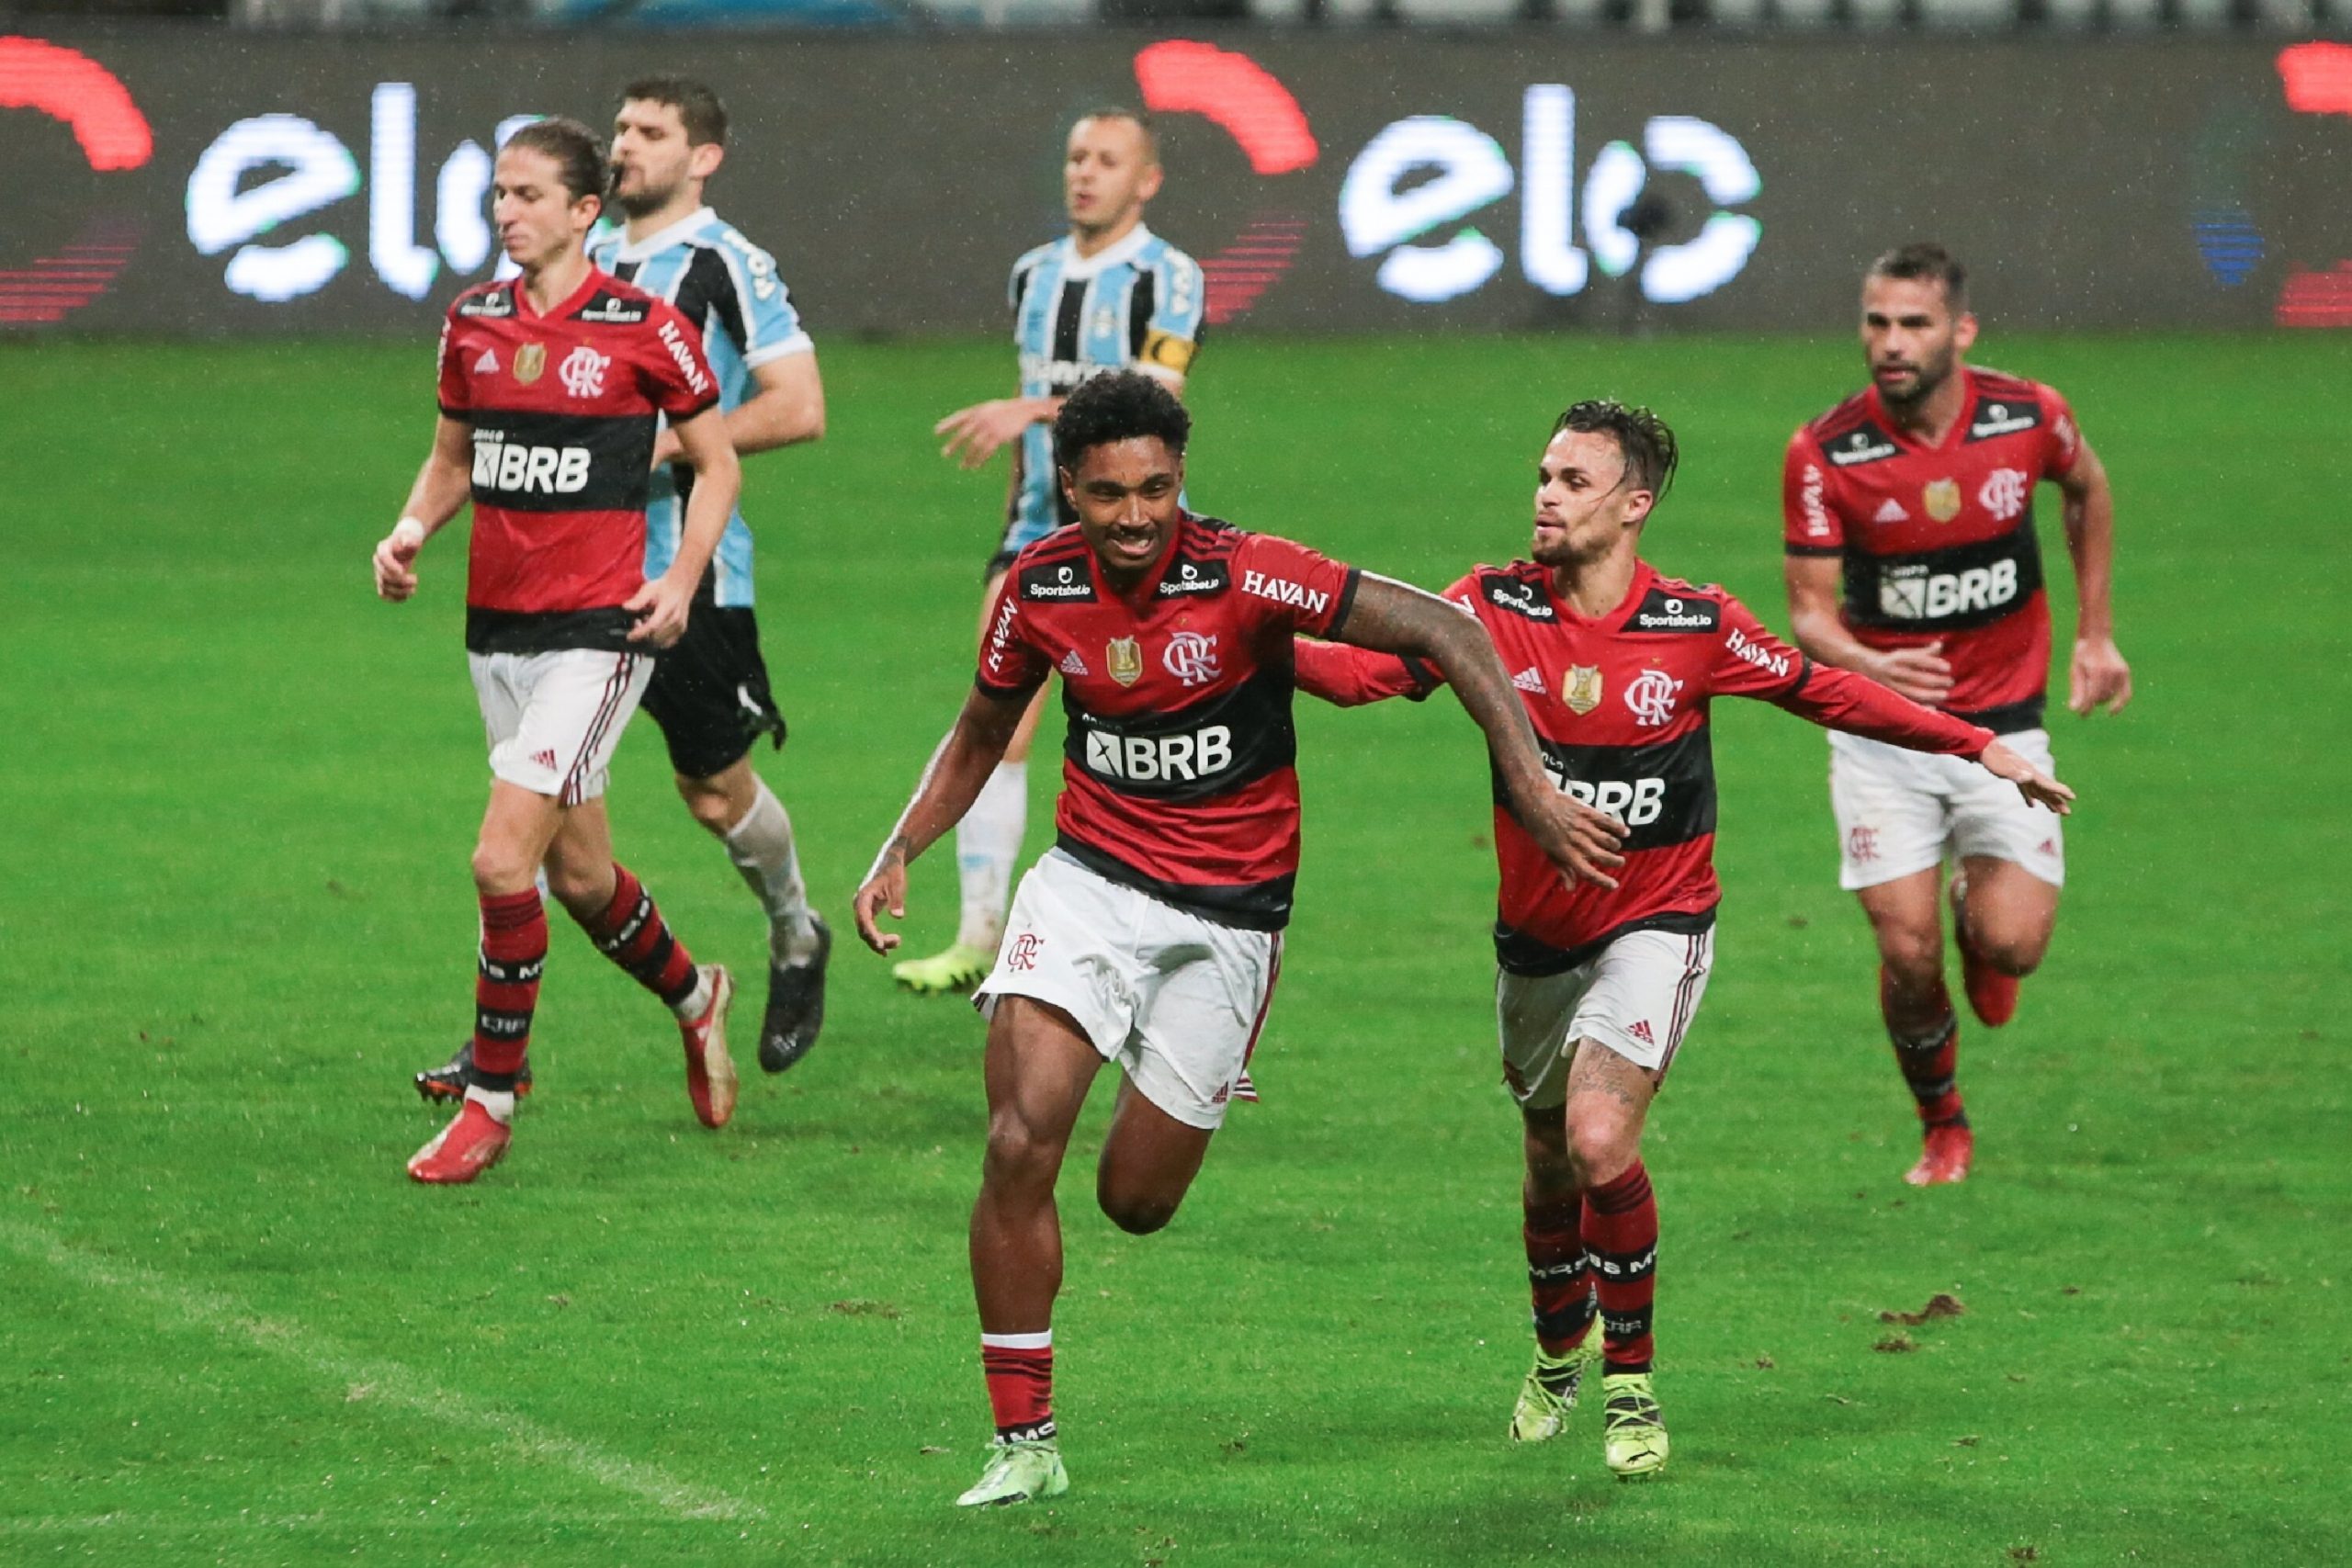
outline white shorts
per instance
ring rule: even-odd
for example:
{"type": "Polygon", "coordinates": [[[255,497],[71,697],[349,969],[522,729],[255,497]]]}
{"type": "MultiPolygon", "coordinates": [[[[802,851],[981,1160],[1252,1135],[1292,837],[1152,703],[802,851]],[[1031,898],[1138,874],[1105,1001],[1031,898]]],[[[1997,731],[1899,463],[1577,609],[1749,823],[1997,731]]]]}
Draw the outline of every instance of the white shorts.
{"type": "Polygon", "coordinates": [[[1563,1106],[1573,1043],[1588,1039],[1645,1068],[1664,1075],[1696,1014],[1712,968],[1713,931],[1696,934],[1641,930],[1614,939],[1588,963],[1558,975],[1530,977],[1498,970],[1495,999],[1505,1083],[1522,1108],[1546,1110],[1563,1106]]]}
{"type": "Polygon", "coordinates": [[[608,764],[654,671],[651,656],[578,649],[531,654],[469,654],[469,668],[486,728],[492,775],[572,807],[601,796],[606,788],[608,764]]]}
{"type": "Polygon", "coordinates": [[[997,999],[1017,994],[1050,1004],[1069,1012],[1105,1060],[1121,1067],[1136,1090],[1174,1119],[1194,1128],[1216,1130],[1233,1098],[1251,1098],[1245,1069],[1268,1010],[1280,965],[1281,935],[1217,923],[1102,876],[1059,851],[1049,852],[1023,877],[1012,902],[996,965],[973,996],[976,1007],[991,1018],[997,999]]]}
{"type": "MultiPolygon", "coordinates": [[[[2063,886],[2064,870],[2062,818],[2025,800],[2015,785],[1959,757],[1921,753],[1863,738],[1833,731],[1829,737],[1831,796],[1841,852],[1840,886],[1849,891],[1883,884],[1964,857],[1982,856],[2012,862],[2052,886],[2063,886]]],[[[2005,744],[2046,772],[2054,772],[2047,731],[2035,728],[1999,737],[2005,744]]]]}

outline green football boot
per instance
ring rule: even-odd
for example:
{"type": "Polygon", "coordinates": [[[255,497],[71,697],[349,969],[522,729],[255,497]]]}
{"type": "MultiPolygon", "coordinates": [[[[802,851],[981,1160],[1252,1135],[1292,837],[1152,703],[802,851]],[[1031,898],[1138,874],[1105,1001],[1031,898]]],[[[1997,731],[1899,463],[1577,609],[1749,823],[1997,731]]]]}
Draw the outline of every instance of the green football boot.
{"type": "Polygon", "coordinates": [[[1597,1321],[1581,1342],[1555,1360],[1539,1348],[1521,1391],[1510,1423],[1509,1437],[1514,1442],[1542,1442],[1558,1436],[1564,1428],[1567,1414],[1576,1406],[1583,1377],[1600,1359],[1603,1336],[1597,1321]]]}
{"type": "Polygon", "coordinates": [[[1643,1479],[1660,1472],[1668,1461],[1669,1443],[1648,1373],[1605,1373],[1602,1379],[1605,1462],[1620,1479],[1643,1479]]]}
{"type": "Polygon", "coordinates": [[[892,966],[892,976],[900,987],[920,994],[967,993],[974,989],[993,967],[994,955],[959,942],[931,957],[905,960],[892,966]]]}
{"type": "Polygon", "coordinates": [[[981,1479],[956,1499],[959,1507],[1012,1505],[1056,1497],[1069,1491],[1069,1478],[1055,1438],[993,1443],[981,1479]]]}

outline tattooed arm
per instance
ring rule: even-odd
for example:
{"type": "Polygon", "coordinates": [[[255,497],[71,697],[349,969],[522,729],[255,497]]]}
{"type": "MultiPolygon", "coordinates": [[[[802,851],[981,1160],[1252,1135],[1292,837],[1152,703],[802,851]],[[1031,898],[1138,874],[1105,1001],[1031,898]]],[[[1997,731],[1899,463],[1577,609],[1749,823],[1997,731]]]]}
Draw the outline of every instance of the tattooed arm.
{"type": "Polygon", "coordinates": [[[1416,659],[1434,666],[1486,735],[1494,762],[1509,791],[1515,817],[1566,876],[1615,887],[1606,869],[1624,863],[1617,851],[1624,831],[1612,818],[1580,804],[1555,787],[1543,762],[1532,725],[1484,627],[1446,601],[1415,588],[1365,571],[1343,620],[1329,630],[1331,639],[1416,659]]]}

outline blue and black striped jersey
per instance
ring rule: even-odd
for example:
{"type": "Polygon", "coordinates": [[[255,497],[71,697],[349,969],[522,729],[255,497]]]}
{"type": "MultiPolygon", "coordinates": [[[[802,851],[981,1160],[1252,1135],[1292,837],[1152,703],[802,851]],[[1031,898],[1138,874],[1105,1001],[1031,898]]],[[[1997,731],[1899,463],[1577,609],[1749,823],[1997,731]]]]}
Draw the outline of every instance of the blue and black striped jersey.
{"type": "MultiPolygon", "coordinates": [[[[1021,255],[1012,269],[1010,289],[1023,396],[1063,396],[1091,374],[1133,367],[1182,384],[1197,352],[1204,327],[1206,304],[1204,271],[1193,258],[1139,225],[1125,237],[1095,255],[1081,258],[1068,236],[1021,255]]],[[[1068,521],[1055,479],[1049,425],[1033,423],[1023,434],[1005,548],[1015,549],[1068,521]]]]}
{"type": "MultiPolygon", "coordinates": [[[[629,243],[620,227],[603,229],[590,238],[591,262],[633,286],[673,304],[702,333],[704,350],[719,384],[721,408],[733,409],[755,392],[754,369],[787,355],[814,349],[771,255],[706,207],[640,242],[629,243]]],[[[724,607],[753,604],[752,539],[740,511],[730,520],[713,560],[718,604],[724,607]]],[[[650,579],[666,570],[674,557],[683,521],[683,498],[669,473],[655,475],[648,504],[646,573],[650,579]]]]}

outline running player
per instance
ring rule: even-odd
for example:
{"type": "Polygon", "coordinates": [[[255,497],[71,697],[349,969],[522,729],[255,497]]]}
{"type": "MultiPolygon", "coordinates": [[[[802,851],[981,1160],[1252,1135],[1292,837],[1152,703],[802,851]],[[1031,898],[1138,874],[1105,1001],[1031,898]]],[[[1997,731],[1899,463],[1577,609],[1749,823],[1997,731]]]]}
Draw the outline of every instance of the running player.
{"type": "MultiPolygon", "coordinates": [[[[652,76],[623,88],[613,139],[613,200],[626,217],[625,227],[601,225],[587,245],[591,264],[672,304],[700,330],[700,341],[717,378],[725,427],[740,457],[821,437],[826,410],[815,353],[772,258],[704,204],[704,188],[724,160],[728,114],[708,86],[681,76],[652,76]]],[[[679,794],[694,818],[716,837],[765,912],[769,926],[769,990],[757,1055],[764,1070],[780,1073],[813,1047],[821,1026],[831,931],[809,908],[788,813],[749,761],[763,734],[781,747],[786,732],[760,649],[753,602],[752,536],[740,512],[730,517],[683,637],[658,660],[641,705],[663,732],[679,794]]],[[[678,438],[666,428],[657,435],[648,511],[646,576],[660,577],[675,559],[691,471],[678,472],[678,438]]],[[[456,1099],[465,1089],[466,1048],[447,1064],[414,1077],[426,1099],[456,1099]]],[[[527,1062],[517,1086],[528,1091],[527,1062]]]]}
{"type": "MultiPolygon", "coordinates": [[[[1057,484],[1049,430],[1062,400],[1082,378],[1105,370],[1133,367],[1181,394],[1201,339],[1205,308],[1204,276],[1197,263],[1144,227],[1144,209],[1163,183],[1156,140],[1147,118],[1137,111],[1111,107],[1080,118],[1069,131],[1063,175],[1069,234],[1025,254],[1014,265],[1010,292],[1020,365],[1020,396],[958,409],[934,429],[967,468],[977,468],[1008,444],[1014,448],[1007,526],[985,573],[984,608],[994,602],[1000,581],[1019,549],[1075,519],[1057,484]]],[[[940,953],[895,964],[894,978],[917,992],[966,992],[986,974],[996,957],[1027,820],[1027,758],[1044,701],[1042,692],[956,834],[962,910],[956,942],[940,953]]]]}
{"type": "MultiPolygon", "coordinates": [[[[1658,1213],[1639,1146],[1647,1110],[1695,1016],[1712,965],[1718,886],[1711,859],[1716,819],[1708,705],[1716,694],[1758,697],[1826,727],[1954,759],[2063,813],[2071,793],[1984,729],[1916,705],[1865,679],[1816,665],[1775,637],[1723,589],[1664,578],[1638,556],[1644,525],[1671,481],[1679,452],[1671,430],[1651,412],[1598,400],[1565,411],[1538,462],[1532,560],[1475,569],[1445,595],[1485,626],[1504,660],[1559,786],[1625,824],[1625,863],[1614,887],[1563,885],[1499,788],[1494,798],[1498,871],[1497,1010],[1505,1082],[1523,1111],[1524,1231],[1538,1345],[1509,1428],[1514,1441],[1556,1437],[1589,1366],[1601,1365],[1605,1463],[1620,1477],[1646,1477],[1665,1466],[1669,1446],[1651,1380],[1658,1213]]],[[[1303,640],[1296,654],[1300,688],[1344,706],[1394,695],[1424,696],[1442,674],[1412,660],[1303,640]]]]}
{"type": "MultiPolygon", "coordinates": [[[[2131,673],[2111,636],[2112,497],[2107,476],[2055,389],[1963,364],[1977,333],[1962,265],[1940,246],[1922,243],[1887,252],[1863,278],[1861,335],[1872,385],[1797,431],[1787,447],[1783,483],[1787,588],[1793,639],[1814,660],[1868,674],[1906,695],[1991,729],[2045,770],[2052,764],[2043,715],[2052,628],[2031,503],[2037,482],[2058,484],[2078,604],[2068,705],[2077,715],[2121,709],[2132,694],[2131,673]]],[[[1831,736],[1831,796],[1842,852],[1840,885],[1858,894],[1880,950],[1880,1005],[1896,1060],[1923,1122],[1923,1153],[1905,1179],[1914,1186],[1959,1181],[1970,1171],[1973,1138],[1957,1084],[1958,1021],[1944,978],[1939,885],[1945,862],[1954,863],[1948,896],[1971,1010],[1988,1027],[2007,1023],[2017,1007],[2018,981],[2041,964],[2052,932],[2064,866],[2060,824],[1951,759],[1913,756],[1862,737],[1831,736]]]]}
{"type": "Polygon", "coordinates": [[[998,1433],[984,1474],[960,1504],[1020,1503],[1067,1489],[1051,1404],[1051,1310],[1060,1283],[1062,1246],[1053,1191],[1073,1123],[1101,1066],[1116,1063],[1123,1079],[1098,1170],[1098,1202],[1114,1224],[1136,1235],[1164,1227],[1180,1206],[1243,1075],[1272,997],[1300,850],[1290,665],[1294,633],[1303,631],[1403,653],[1441,670],[1487,736],[1500,785],[1520,807],[1532,851],[1574,874],[1606,877],[1617,825],[1550,788],[1532,733],[1487,638],[1434,597],[1336,563],[1298,545],[1188,513],[1180,503],[1189,416],[1172,392],[1152,378],[1124,371],[1089,379],[1070,395],[1054,422],[1061,486],[1080,523],[1019,552],[992,607],[975,689],[854,902],[860,935],[881,953],[899,943],[876,925],[881,910],[903,917],[908,863],[948,829],[979,791],[1049,673],[1060,672],[1069,723],[1056,846],[1022,880],[1002,952],[975,998],[989,1020],[985,1073],[989,1121],[983,1179],[969,1232],[985,1375],[998,1433]]]}
{"type": "Polygon", "coordinates": [[[696,965],[636,878],[615,863],[603,798],[609,760],[652,674],[651,650],[674,645],[689,623],[696,586],[737,500],[739,470],[695,331],[671,306],[595,270],[582,250],[607,175],[602,148],[578,122],[551,118],[518,130],[494,164],[493,214],[502,247],[521,275],[466,290],[450,307],[438,354],[440,422],[401,518],[374,553],[377,592],[397,603],[413,595],[422,545],[472,498],[466,648],[491,746],[492,791],[472,863],[481,906],[480,970],[470,1077],[455,1119],[408,1163],[412,1177],[431,1183],[469,1182],[504,1154],[548,939],[537,876],[601,949],[669,1007],[680,1024],[690,1097],[699,1120],[717,1128],[731,1115],[736,1082],[723,1032],[733,984],[722,965],[696,965]],[[696,481],[673,562],[657,578],[643,573],[646,495],[658,420],[665,418],[696,481]]]}

